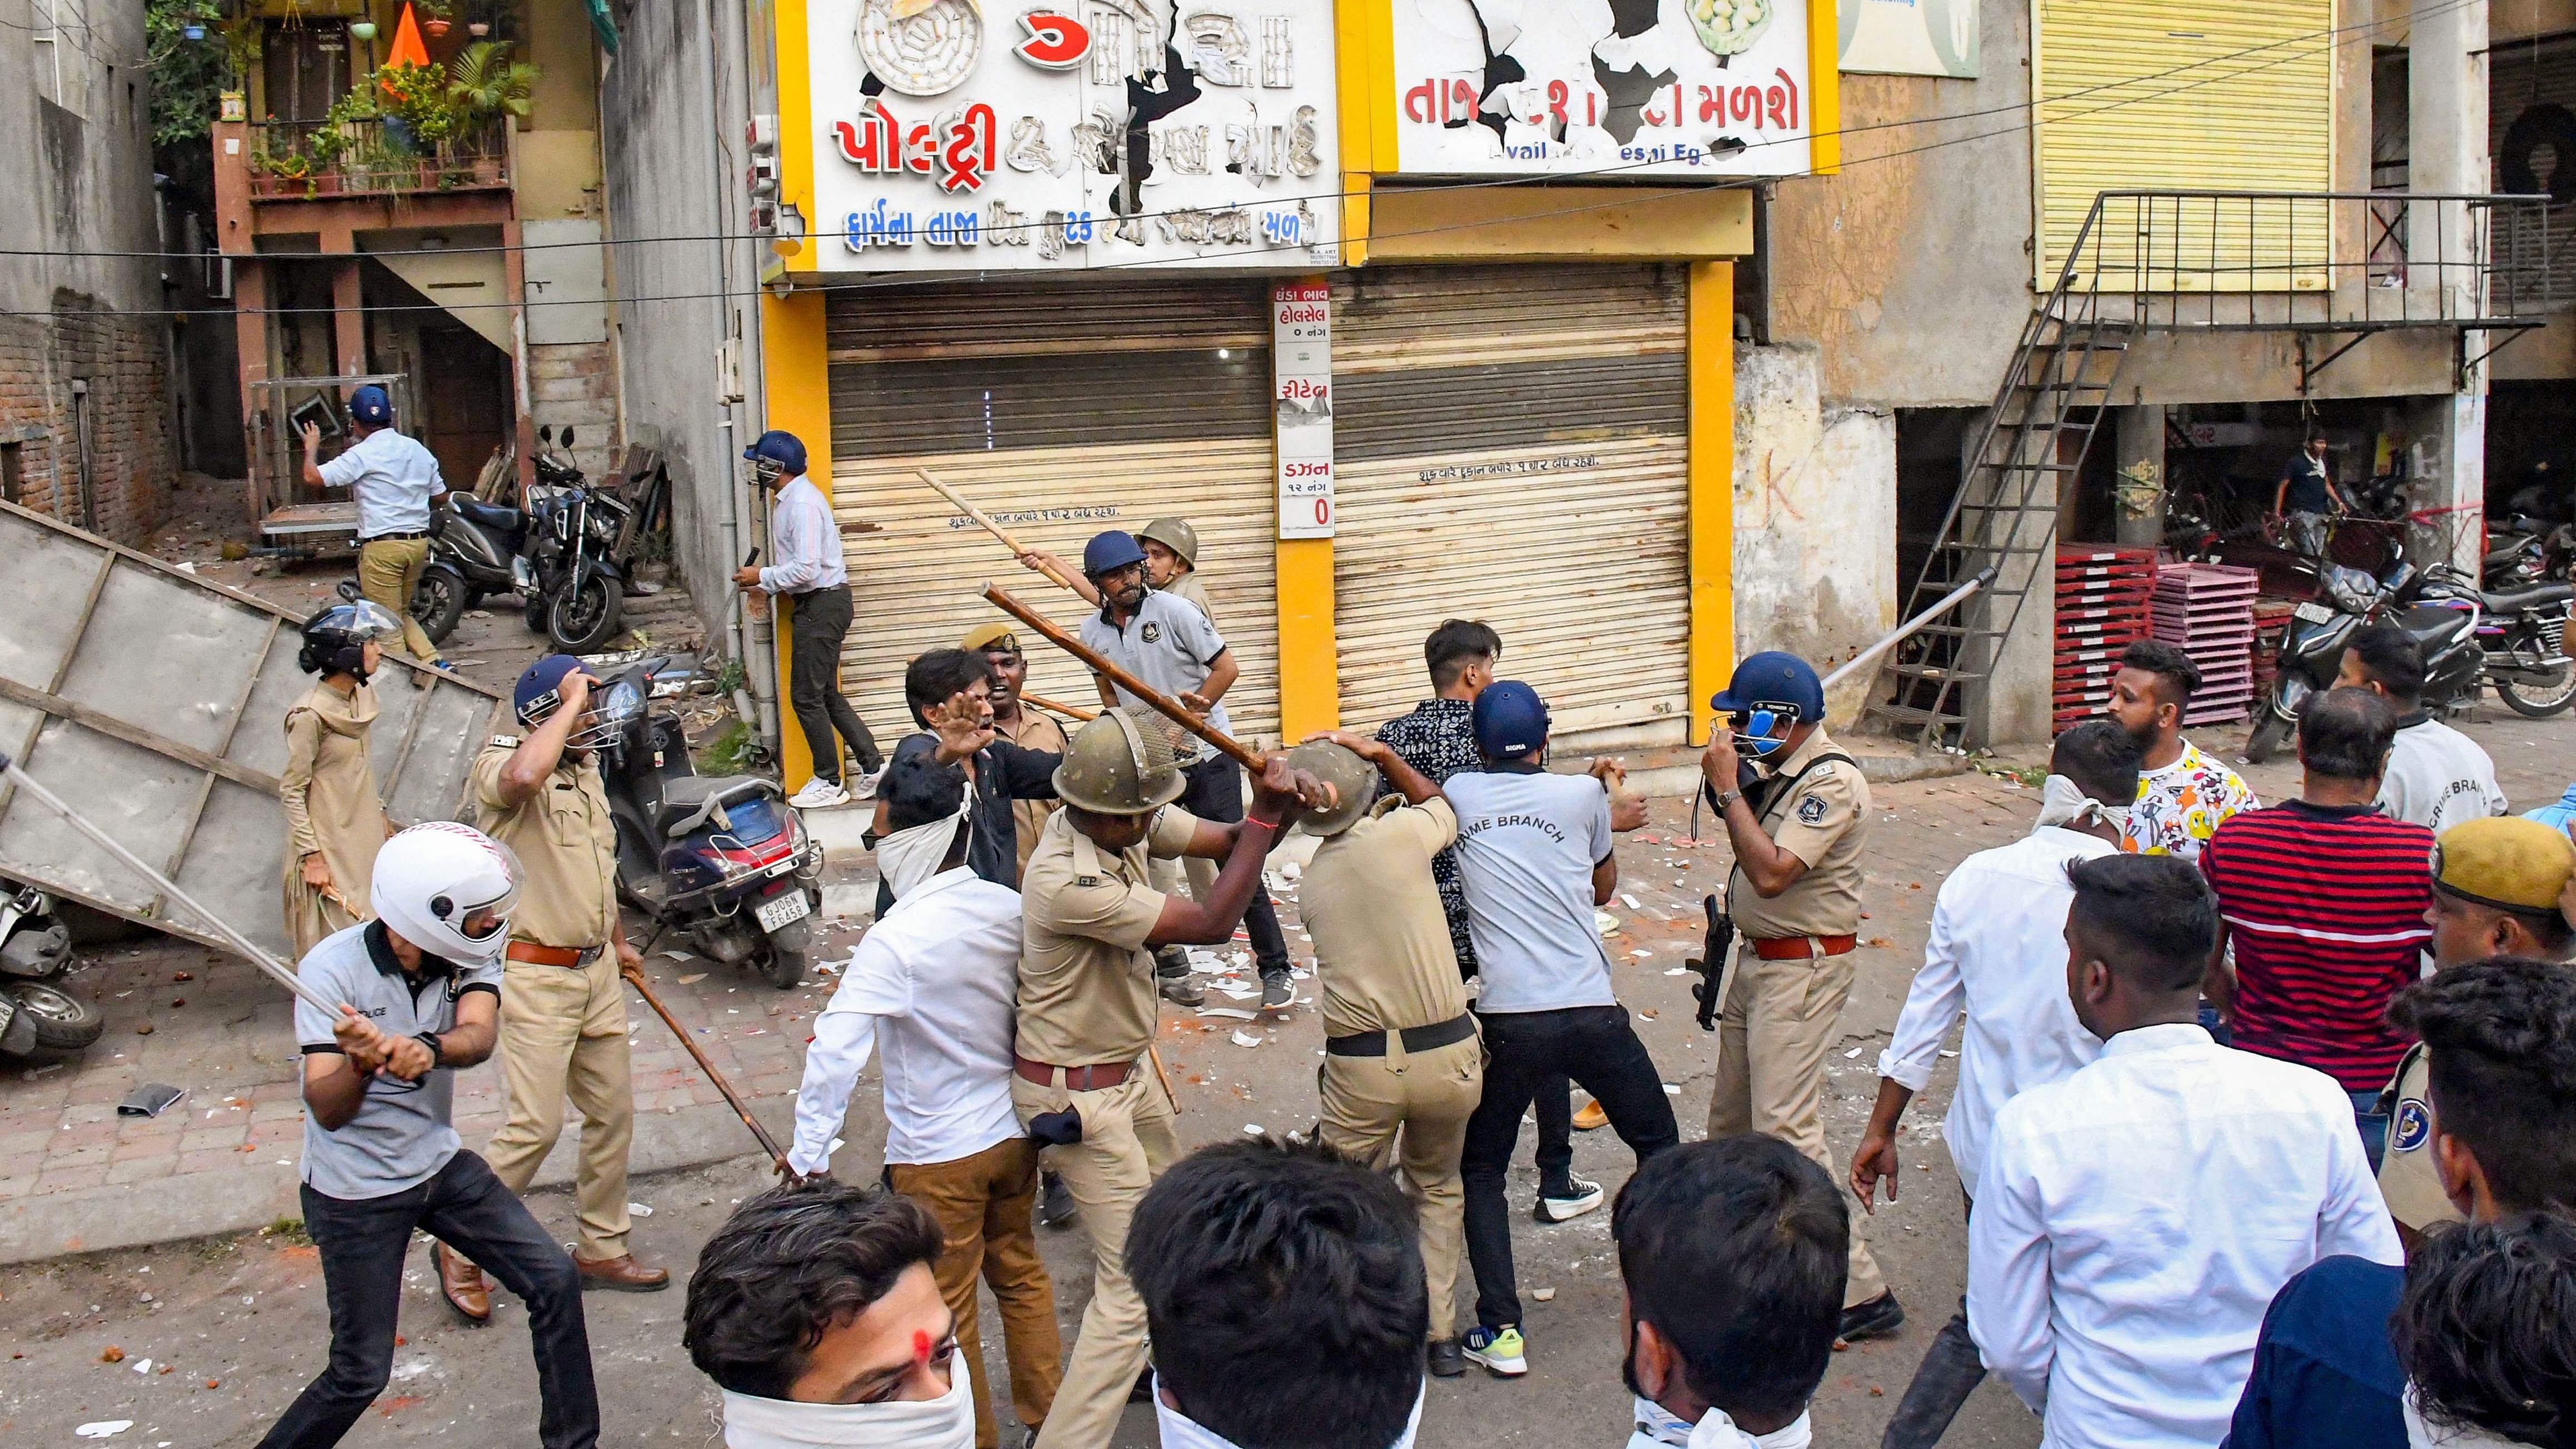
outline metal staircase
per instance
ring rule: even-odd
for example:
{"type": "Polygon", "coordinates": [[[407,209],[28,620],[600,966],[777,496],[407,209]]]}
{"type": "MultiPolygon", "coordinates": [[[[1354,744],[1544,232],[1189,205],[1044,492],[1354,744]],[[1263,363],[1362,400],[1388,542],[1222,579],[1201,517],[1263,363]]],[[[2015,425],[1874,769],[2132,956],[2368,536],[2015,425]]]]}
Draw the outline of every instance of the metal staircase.
{"type": "Polygon", "coordinates": [[[1866,710],[1894,735],[1941,748],[1973,744],[1999,660],[2031,591],[2054,588],[2053,557],[2059,492],[2078,478],[2132,349],[2150,334],[2257,332],[2296,335],[2300,393],[2325,369],[2375,333],[2401,330],[2450,332],[2456,384],[2465,389],[2494,350],[2546,324],[2560,251],[2550,238],[2547,196],[2395,192],[2106,191],[2097,195],[2052,288],[2027,321],[1967,469],[1905,603],[1906,632],[1882,666],[1887,679],[1866,710]]]}
{"type": "Polygon", "coordinates": [[[1887,722],[1891,733],[1933,746],[1958,745],[1968,731],[1971,693],[1989,679],[2031,589],[2054,588],[2053,551],[2059,485],[2077,475],[2104,417],[2127,352],[2141,330],[2133,312],[2106,318],[2097,289],[2074,287],[2072,265],[2027,322],[1957,496],[1953,500],[1899,617],[1915,619],[1974,578],[1987,577],[1985,586],[1953,617],[1925,625],[1890,654],[1886,669],[1894,688],[1869,703],[1869,715],[1887,722]]]}

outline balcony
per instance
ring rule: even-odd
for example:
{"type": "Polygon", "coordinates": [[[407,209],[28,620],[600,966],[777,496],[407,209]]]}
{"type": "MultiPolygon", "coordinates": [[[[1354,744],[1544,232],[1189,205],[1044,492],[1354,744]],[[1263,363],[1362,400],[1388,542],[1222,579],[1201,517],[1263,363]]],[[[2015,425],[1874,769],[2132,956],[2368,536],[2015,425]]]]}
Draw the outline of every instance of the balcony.
{"type": "Polygon", "coordinates": [[[417,143],[398,123],[379,119],[333,123],[271,121],[246,125],[242,159],[249,199],[260,202],[509,189],[510,183],[508,124],[504,117],[430,146],[417,143]]]}

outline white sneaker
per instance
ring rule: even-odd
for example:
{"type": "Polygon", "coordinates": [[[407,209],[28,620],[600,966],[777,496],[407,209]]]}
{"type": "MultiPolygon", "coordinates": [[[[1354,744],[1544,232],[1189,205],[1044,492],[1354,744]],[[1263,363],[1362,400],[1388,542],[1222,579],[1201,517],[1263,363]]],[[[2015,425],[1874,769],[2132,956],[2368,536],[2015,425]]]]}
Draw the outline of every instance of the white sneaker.
{"type": "Polygon", "coordinates": [[[874,772],[860,771],[854,773],[847,798],[865,801],[874,799],[879,785],[887,771],[887,766],[882,765],[874,772]]]}
{"type": "Polygon", "coordinates": [[[802,810],[831,808],[851,803],[852,797],[840,784],[815,776],[790,798],[788,803],[793,807],[802,810]]]}

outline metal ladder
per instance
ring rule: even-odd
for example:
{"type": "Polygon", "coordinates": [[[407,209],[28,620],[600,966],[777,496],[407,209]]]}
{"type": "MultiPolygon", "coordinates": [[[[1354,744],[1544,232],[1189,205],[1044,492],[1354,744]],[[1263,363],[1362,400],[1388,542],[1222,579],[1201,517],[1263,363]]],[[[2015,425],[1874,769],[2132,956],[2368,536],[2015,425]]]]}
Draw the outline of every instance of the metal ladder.
{"type": "Polygon", "coordinates": [[[2027,322],[1965,475],[1899,616],[1914,619],[1980,573],[1993,575],[1988,585],[1962,612],[1925,626],[1890,655],[1885,668],[1891,687],[1869,704],[1867,715],[1887,722],[1890,733],[1934,748],[1967,744],[1971,706],[1962,688],[1988,682],[2030,590],[2054,587],[2053,549],[2059,489],[2076,477],[2109,405],[2127,352],[2142,330],[2126,293],[2113,294],[2113,315],[2105,316],[2100,291],[2073,286],[2076,270],[2071,264],[2027,322]]]}

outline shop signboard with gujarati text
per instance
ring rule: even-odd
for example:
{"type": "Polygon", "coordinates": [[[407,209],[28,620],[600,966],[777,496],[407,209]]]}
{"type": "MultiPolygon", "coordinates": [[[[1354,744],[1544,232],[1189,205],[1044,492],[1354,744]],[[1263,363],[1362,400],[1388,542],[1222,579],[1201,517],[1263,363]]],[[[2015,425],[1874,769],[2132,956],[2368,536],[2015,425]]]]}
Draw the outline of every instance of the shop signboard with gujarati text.
{"type": "Polygon", "coordinates": [[[1049,271],[1120,265],[1304,271],[1339,264],[1341,230],[1332,0],[1079,0],[1006,6],[975,0],[816,0],[808,12],[815,143],[814,265],[822,271],[1049,271]]]}
{"type": "Polygon", "coordinates": [[[1397,170],[1403,174],[1547,176],[1565,180],[1716,179],[1800,175],[1810,168],[1809,6],[1823,0],[1392,0],[1397,170]]]}
{"type": "Polygon", "coordinates": [[[1278,483],[1278,537],[1282,539],[1330,538],[1335,535],[1329,284],[1320,277],[1274,283],[1271,290],[1278,483]]]}

